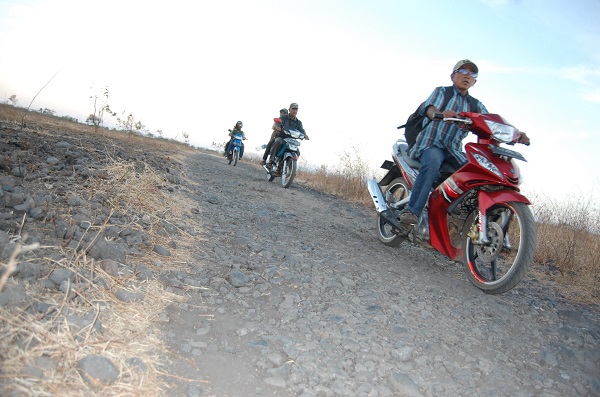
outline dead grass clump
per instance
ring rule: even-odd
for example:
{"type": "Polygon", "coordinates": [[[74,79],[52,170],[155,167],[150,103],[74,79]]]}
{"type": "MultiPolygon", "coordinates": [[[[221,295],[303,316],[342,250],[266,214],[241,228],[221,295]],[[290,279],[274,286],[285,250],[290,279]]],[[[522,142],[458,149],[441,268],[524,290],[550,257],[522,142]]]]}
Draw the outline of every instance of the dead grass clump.
{"type": "MultiPolygon", "coordinates": [[[[106,165],[94,171],[86,183],[72,190],[72,194],[80,194],[85,202],[102,203],[101,208],[88,209],[82,213],[100,214],[76,244],[69,244],[68,248],[42,247],[43,254],[20,259],[39,263],[51,270],[65,268],[74,271],[74,280],[66,292],[44,288],[42,283],[35,282],[28,284],[18,278],[8,278],[7,284],[21,284],[31,302],[25,309],[12,306],[0,307],[0,395],[61,396],[156,396],[165,394],[165,380],[169,371],[162,368],[168,355],[162,342],[164,338],[157,324],[167,306],[184,298],[170,292],[157,280],[138,281],[133,273],[116,276],[105,273],[93,259],[86,258],[86,244],[91,245],[94,240],[85,239],[86,233],[94,233],[98,239],[114,215],[119,214],[120,228],[142,229],[152,242],[166,245],[175,238],[180,246],[198,244],[184,229],[183,213],[194,205],[181,196],[169,191],[167,181],[149,165],[117,160],[107,154],[108,161],[106,165]],[[120,372],[117,381],[110,385],[86,383],[77,369],[78,360],[92,354],[101,355],[111,360],[120,372]],[[122,302],[114,296],[120,290],[143,294],[143,299],[132,302],[122,302]],[[56,256],[68,259],[56,261],[56,256]],[[40,313],[41,306],[49,308],[40,313]]],[[[179,268],[190,259],[178,255],[192,251],[183,249],[174,251],[161,269],[179,268]]],[[[150,252],[137,262],[148,261],[147,267],[155,268],[152,262],[156,254],[150,252]]],[[[69,212],[59,216],[72,224],[77,224],[69,212]]],[[[0,263],[6,273],[14,269],[14,265],[0,263]]],[[[27,240],[19,236],[10,236],[15,240],[27,240]]]]}
{"type": "MultiPolygon", "coordinates": [[[[162,385],[158,369],[161,365],[160,352],[160,336],[155,329],[155,325],[166,306],[182,298],[166,292],[159,282],[151,280],[134,287],[125,287],[123,281],[104,272],[95,266],[93,262],[80,257],[77,261],[61,266],[77,273],[70,292],[50,291],[35,283],[25,286],[28,295],[36,302],[46,304],[49,309],[42,313],[14,308],[0,308],[0,333],[3,342],[0,351],[2,363],[3,393],[17,392],[32,396],[159,396],[162,385]],[[101,355],[109,359],[120,371],[118,381],[108,385],[86,383],[77,369],[78,360],[92,354],[101,355]],[[143,291],[145,298],[135,302],[123,303],[115,298],[114,293],[123,288],[143,291]],[[93,283],[91,277],[102,277],[105,283],[93,283]],[[80,327],[78,319],[87,319],[86,324],[80,327]]],[[[49,265],[53,261],[45,257],[49,265]]]]}
{"type": "Polygon", "coordinates": [[[536,263],[558,271],[562,277],[562,282],[577,295],[595,300],[600,297],[600,238],[598,227],[600,223],[600,213],[592,200],[577,200],[565,203],[560,203],[546,198],[541,200],[535,200],[536,204],[533,208],[537,223],[538,237],[538,244],[535,256],[536,263]]]}
{"type": "Polygon", "coordinates": [[[372,203],[367,187],[367,180],[373,174],[367,162],[361,156],[358,150],[353,148],[349,151],[343,152],[338,159],[338,164],[330,170],[325,164],[314,170],[298,170],[298,179],[311,187],[322,192],[342,197],[345,199],[367,205],[373,204],[372,203]]]}

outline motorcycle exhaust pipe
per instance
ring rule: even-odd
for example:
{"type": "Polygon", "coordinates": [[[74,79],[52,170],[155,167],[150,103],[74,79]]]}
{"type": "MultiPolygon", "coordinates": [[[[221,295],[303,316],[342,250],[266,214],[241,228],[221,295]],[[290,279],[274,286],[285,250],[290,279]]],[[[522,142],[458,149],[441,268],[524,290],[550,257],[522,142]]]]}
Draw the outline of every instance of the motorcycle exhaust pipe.
{"type": "Polygon", "coordinates": [[[392,226],[395,232],[400,233],[402,229],[396,217],[393,212],[388,205],[384,198],[384,195],[378,183],[374,180],[368,180],[368,189],[371,195],[373,201],[378,212],[383,220],[387,223],[392,226]]]}
{"type": "Polygon", "coordinates": [[[384,195],[378,183],[373,179],[368,180],[368,189],[369,191],[378,213],[380,213],[390,208],[385,201],[384,195]]]}

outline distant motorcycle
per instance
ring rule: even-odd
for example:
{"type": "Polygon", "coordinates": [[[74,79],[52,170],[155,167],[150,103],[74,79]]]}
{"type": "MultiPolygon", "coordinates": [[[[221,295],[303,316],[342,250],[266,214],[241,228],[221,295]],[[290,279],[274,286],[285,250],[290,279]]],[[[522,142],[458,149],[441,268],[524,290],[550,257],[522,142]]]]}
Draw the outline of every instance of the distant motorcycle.
{"type": "Polygon", "coordinates": [[[536,227],[529,200],[518,191],[522,180],[518,166],[514,159],[526,161],[520,153],[500,146],[501,142],[511,144],[520,136],[519,131],[498,115],[462,112],[457,118],[447,118],[443,120],[457,123],[477,136],[477,142],[465,144],[467,163],[458,170],[442,169],[442,175],[436,183],[418,222],[410,231],[403,231],[398,219],[401,210],[408,204],[412,187],[419,172],[420,163],[407,155],[408,146],[402,138],[394,144],[392,152],[393,162],[385,161],[381,167],[389,171],[379,183],[374,180],[368,180],[368,189],[378,212],[377,229],[380,241],[389,246],[397,246],[408,237],[413,241],[433,248],[454,260],[462,259],[467,277],[476,286],[488,294],[501,294],[511,289],[519,283],[532,263],[536,246],[536,227]],[[385,193],[379,187],[386,186],[385,193]]]}
{"type": "Polygon", "coordinates": [[[300,155],[299,147],[301,142],[305,137],[305,134],[298,130],[284,130],[284,133],[288,136],[284,139],[284,143],[278,153],[277,152],[270,168],[266,165],[262,166],[267,172],[267,180],[271,182],[277,177],[281,177],[282,186],[287,189],[292,183],[295,177],[297,170],[297,161],[300,155]]]}
{"type": "Polygon", "coordinates": [[[243,143],[242,142],[244,138],[241,134],[233,133],[232,138],[231,148],[227,156],[230,166],[233,161],[233,166],[237,166],[236,165],[240,157],[241,148],[243,143]]]}

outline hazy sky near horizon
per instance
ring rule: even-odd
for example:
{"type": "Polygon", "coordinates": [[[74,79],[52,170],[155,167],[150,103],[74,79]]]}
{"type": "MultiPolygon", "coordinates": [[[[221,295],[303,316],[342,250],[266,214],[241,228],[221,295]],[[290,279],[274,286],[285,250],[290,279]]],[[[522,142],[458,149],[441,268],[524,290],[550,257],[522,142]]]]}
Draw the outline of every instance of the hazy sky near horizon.
{"type": "Polygon", "coordinates": [[[188,132],[191,145],[206,146],[227,140],[227,130],[238,120],[244,121],[248,151],[267,141],[277,110],[297,101],[300,117],[311,140],[302,143],[302,160],[310,164],[337,164],[339,153],[353,153],[369,163],[374,170],[390,155],[391,146],[402,133],[396,129],[436,86],[449,85],[452,65],[467,57],[479,65],[480,75],[470,94],[481,100],[491,112],[500,114],[531,137],[531,147],[515,146],[529,161],[521,166],[525,179],[524,190],[551,197],[600,194],[600,133],[596,119],[600,113],[600,0],[418,0],[253,0],[187,1],[67,0],[0,0],[0,101],[17,94],[18,106],[27,107],[39,90],[55,76],[31,104],[31,109],[48,108],[83,121],[94,110],[89,97],[108,87],[110,107],[118,113],[131,113],[153,133],[160,129],[168,139],[188,132]]]}

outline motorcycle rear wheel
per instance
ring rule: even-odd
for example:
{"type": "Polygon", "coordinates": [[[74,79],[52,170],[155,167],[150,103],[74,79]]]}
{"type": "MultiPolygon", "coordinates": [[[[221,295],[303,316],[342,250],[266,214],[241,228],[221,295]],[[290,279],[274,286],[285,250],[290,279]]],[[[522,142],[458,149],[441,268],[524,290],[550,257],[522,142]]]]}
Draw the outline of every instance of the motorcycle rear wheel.
{"type": "MultiPolygon", "coordinates": [[[[408,185],[403,177],[400,177],[393,180],[386,188],[384,193],[386,201],[388,205],[393,204],[407,197],[409,193],[409,189],[408,185]]],[[[391,225],[384,221],[380,215],[377,220],[377,227],[379,240],[385,245],[392,247],[396,247],[402,243],[407,237],[393,233],[393,229],[391,225]]]]}
{"type": "Polygon", "coordinates": [[[295,177],[297,169],[297,161],[296,161],[290,157],[288,157],[283,160],[283,163],[281,179],[283,188],[288,188],[292,183],[295,177]]]}
{"type": "Polygon", "coordinates": [[[536,245],[536,227],[533,215],[530,209],[526,204],[518,202],[498,204],[487,211],[487,231],[486,235],[489,242],[481,244],[477,243],[478,235],[478,215],[472,216],[471,228],[464,244],[464,269],[470,281],[481,290],[489,294],[500,294],[511,290],[522,280],[533,261],[536,245]]]}

